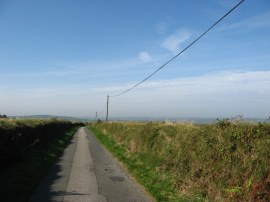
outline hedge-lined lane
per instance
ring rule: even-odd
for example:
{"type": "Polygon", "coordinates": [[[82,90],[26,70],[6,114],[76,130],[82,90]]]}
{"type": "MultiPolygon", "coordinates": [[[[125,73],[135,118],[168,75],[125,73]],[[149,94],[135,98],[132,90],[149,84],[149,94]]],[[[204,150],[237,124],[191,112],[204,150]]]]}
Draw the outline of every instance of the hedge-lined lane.
{"type": "Polygon", "coordinates": [[[85,125],[82,123],[73,123],[68,121],[52,120],[0,120],[0,149],[1,155],[0,180],[3,185],[0,190],[1,201],[18,202],[28,201],[30,197],[42,179],[47,173],[52,164],[53,164],[62,153],[79,127],[85,125]]]}
{"type": "Polygon", "coordinates": [[[75,127],[85,125],[82,123],[73,123],[69,121],[55,120],[54,119],[50,120],[8,120],[0,119],[0,165],[1,163],[0,170],[7,168],[18,161],[22,160],[25,154],[29,151],[36,147],[44,146],[48,146],[51,142],[59,138],[67,131],[75,127]]]}

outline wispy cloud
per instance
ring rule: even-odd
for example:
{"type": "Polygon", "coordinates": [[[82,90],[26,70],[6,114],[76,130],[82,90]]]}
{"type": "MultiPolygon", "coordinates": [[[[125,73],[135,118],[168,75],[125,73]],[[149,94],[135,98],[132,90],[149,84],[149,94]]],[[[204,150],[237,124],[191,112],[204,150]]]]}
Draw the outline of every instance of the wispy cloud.
{"type": "MultiPolygon", "coordinates": [[[[144,90],[159,89],[159,90],[166,89],[166,92],[170,87],[173,91],[177,89],[181,93],[195,96],[208,93],[225,94],[229,94],[233,92],[243,92],[250,93],[248,92],[259,93],[269,93],[269,99],[270,97],[270,71],[251,71],[243,72],[231,71],[226,72],[221,72],[204,75],[193,77],[180,78],[176,79],[168,80],[163,80],[148,82],[146,82],[140,86],[140,90],[144,90]]],[[[123,89],[122,85],[119,89],[123,89]]]]}
{"type": "Polygon", "coordinates": [[[139,60],[143,62],[151,62],[152,60],[152,58],[148,52],[142,51],[144,52],[140,52],[138,55],[139,60]]]}
{"type": "MultiPolygon", "coordinates": [[[[235,93],[239,92],[263,94],[269,94],[270,99],[270,71],[247,71],[245,72],[229,71],[227,72],[221,72],[208,74],[199,76],[165,80],[161,80],[149,81],[144,83],[132,92],[137,94],[141,92],[154,92],[157,90],[167,94],[171,91],[173,92],[176,90],[182,95],[192,95],[194,98],[199,95],[204,94],[221,94],[225,95],[235,92],[235,93]]],[[[60,84],[58,86],[44,87],[27,88],[23,90],[19,89],[13,93],[17,95],[24,95],[32,97],[61,96],[65,95],[70,96],[84,94],[113,94],[131,87],[135,84],[133,83],[128,83],[125,85],[92,85],[66,85],[64,86],[60,84]]],[[[12,94],[12,91],[6,87],[2,86],[1,89],[2,93],[12,94]]],[[[169,95],[174,99],[176,95],[169,95]]]]}
{"type": "Polygon", "coordinates": [[[161,48],[162,47],[168,50],[173,54],[177,54],[180,50],[182,44],[190,38],[191,34],[189,31],[182,29],[180,29],[174,32],[174,33],[170,35],[166,38],[165,38],[161,44],[161,48]]]}
{"type": "MultiPolygon", "coordinates": [[[[134,91],[115,99],[114,108],[111,112],[118,116],[118,110],[120,109],[134,115],[141,116],[146,116],[149,114],[157,116],[165,116],[166,113],[170,116],[199,116],[222,117],[234,116],[240,114],[251,117],[267,117],[270,112],[266,110],[270,101],[270,71],[257,71],[253,72],[222,72],[193,77],[181,78],[170,80],[161,80],[146,82],[135,90],[134,91]],[[129,108],[133,105],[132,109],[129,108]]],[[[118,92],[129,87],[127,86],[118,86],[118,92]]],[[[113,89],[117,90],[117,86],[113,89]]]]}
{"type": "Polygon", "coordinates": [[[155,24],[155,29],[157,32],[157,33],[161,34],[165,34],[168,30],[169,25],[171,20],[170,17],[166,17],[166,18],[159,22],[155,24]]]}
{"type": "MultiPolygon", "coordinates": [[[[239,114],[243,114],[246,116],[265,117],[269,116],[270,110],[267,111],[270,100],[270,71],[251,71],[241,72],[232,71],[228,72],[221,72],[192,77],[181,78],[168,80],[154,80],[146,82],[133,91],[122,96],[110,99],[110,116],[166,116],[197,116],[233,116],[239,114]]],[[[94,85],[74,85],[64,86],[60,84],[56,86],[30,88],[13,92],[7,87],[2,86],[0,96],[0,105],[6,114],[47,114],[74,115],[72,114],[83,116],[93,114],[104,106],[107,95],[118,93],[130,87],[135,83],[129,83],[125,85],[110,85],[106,84],[93,86],[94,85]]]]}
{"type": "Polygon", "coordinates": [[[259,14],[238,22],[230,24],[226,23],[218,29],[216,29],[220,31],[234,29],[240,29],[241,27],[241,30],[246,29],[255,28],[270,27],[270,20],[269,22],[270,16],[270,12],[264,12],[266,13],[259,14]]]}
{"type": "Polygon", "coordinates": [[[129,72],[140,71],[146,71],[142,68],[134,68],[140,66],[141,67],[142,63],[151,62],[152,58],[149,53],[145,52],[140,52],[138,56],[133,58],[129,58],[124,60],[114,61],[100,62],[93,62],[73,63],[53,64],[47,67],[43,68],[43,71],[36,71],[36,69],[16,73],[10,72],[8,70],[2,73],[3,78],[0,83],[8,83],[14,79],[27,80],[28,83],[33,81],[39,79],[39,83],[45,80],[49,79],[52,81],[57,81],[57,79],[69,80],[70,79],[79,79],[83,78],[91,80],[106,78],[111,77],[115,78],[120,77],[124,74],[132,74],[129,72]]]}
{"type": "Polygon", "coordinates": [[[156,31],[160,34],[162,34],[166,33],[167,29],[167,23],[165,22],[159,22],[161,23],[157,23],[155,26],[156,31]]]}

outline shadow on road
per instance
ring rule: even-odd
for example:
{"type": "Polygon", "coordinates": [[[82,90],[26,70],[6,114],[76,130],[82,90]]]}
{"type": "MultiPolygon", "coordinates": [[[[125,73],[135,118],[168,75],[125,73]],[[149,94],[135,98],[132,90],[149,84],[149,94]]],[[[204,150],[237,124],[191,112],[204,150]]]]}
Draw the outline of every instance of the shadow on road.
{"type": "Polygon", "coordinates": [[[30,202],[34,202],[63,201],[64,195],[79,195],[79,193],[73,192],[66,193],[66,189],[69,178],[70,173],[74,156],[75,155],[77,140],[77,132],[72,139],[67,147],[64,151],[62,155],[57,161],[51,168],[48,173],[41,182],[40,184],[30,199],[30,202]]]}

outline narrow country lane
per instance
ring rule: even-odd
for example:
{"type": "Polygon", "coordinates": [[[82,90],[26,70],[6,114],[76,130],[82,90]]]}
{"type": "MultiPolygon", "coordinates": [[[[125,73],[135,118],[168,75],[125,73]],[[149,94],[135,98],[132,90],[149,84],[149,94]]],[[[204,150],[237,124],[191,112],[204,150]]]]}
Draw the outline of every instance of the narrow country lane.
{"type": "Polygon", "coordinates": [[[30,201],[32,202],[59,201],[78,201],[82,202],[87,201],[94,201],[122,202],[151,201],[150,197],[142,189],[125,171],[113,158],[109,152],[101,146],[92,133],[85,128],[80,128],[75,135],[70,145],[65,150],[63,155],[55,165],[51,169],[33,195],[30,201]]]}

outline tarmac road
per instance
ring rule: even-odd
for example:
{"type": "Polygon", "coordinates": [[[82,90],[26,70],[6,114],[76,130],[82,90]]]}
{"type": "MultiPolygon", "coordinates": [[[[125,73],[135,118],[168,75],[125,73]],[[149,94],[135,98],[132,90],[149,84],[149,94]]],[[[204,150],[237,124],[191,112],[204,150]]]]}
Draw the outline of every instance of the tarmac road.
{"type": "Polygon", "coordinates": [[[153,201],[151,198],[128,174],[111,155],[96,139],[91,132],[84,127],[79,129],[75,135],[71,143],[65,150],[63,155],[55,165],[51,169],[33,195],[30,200],[32,202],[58,201],[95,202],[144,202],[153,201]]]}

